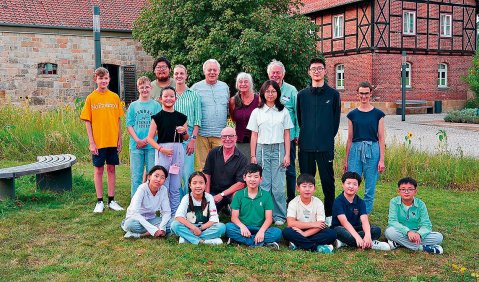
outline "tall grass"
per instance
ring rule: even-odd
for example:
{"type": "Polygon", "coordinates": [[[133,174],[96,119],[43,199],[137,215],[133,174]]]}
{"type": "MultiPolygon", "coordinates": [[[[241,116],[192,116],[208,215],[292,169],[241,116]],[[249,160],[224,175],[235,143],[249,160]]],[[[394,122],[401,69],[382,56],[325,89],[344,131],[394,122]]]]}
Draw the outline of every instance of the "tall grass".
{"type": "MultiPolygon", "coordinates": [[[[8,104],[0,108],[0,159],[23,161],[32,161],[39,155],[69,153],[76,155],[80,160],[90,161],[90,153],[88,149],[88,141],[84,123],[79,117],[82,106],[82,102],[74,105],[59,105],[53,110],[35,110],[28,106],[19,107],[8,104]]],[[[474,190],[479,182],[479,162],[473,158],[449,153],[444,146],[440,146],[436,154],[417,151],[406,143],[399,143],[387,146],[385,159],[386,171],[381,175],[381,179],[388,182],[394,182],[405,176],[415,177],[423,185],[433,187],[466,190],[474,190]]],[[[345,151],[345,145],[338,142],[336,146],[335,171],[337,176],[342,174],[345,151]]],[[[128,148],[128,134],[123,123],[123,149],[120,155],[121,163],[128,163],[129,159],[128,148]]]]}

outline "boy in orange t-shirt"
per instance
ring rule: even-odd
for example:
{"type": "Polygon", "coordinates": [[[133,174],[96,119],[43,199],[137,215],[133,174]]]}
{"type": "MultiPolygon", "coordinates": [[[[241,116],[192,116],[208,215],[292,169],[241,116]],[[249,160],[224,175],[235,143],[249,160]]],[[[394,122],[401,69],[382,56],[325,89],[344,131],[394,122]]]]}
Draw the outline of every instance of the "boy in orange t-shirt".
{"type": "Polygon", "coordinates": [[[97,203],[93,213],[100,213],[104,211],[103,196],[103,185],[102,181],[105,161],[107,168],[108,202],[108,208],[116,211],[120,211],[124,209],[114,200],[115,190],[115,165],[119,165],[119,160],[118,153],[122,150],[121,129],[121,122],[120,118],[124,115],[124,111],[117,94],[108,89],[108,85],[110,81],[109,71],[101,66],[95,70],[94,79],[98,87],[92,93],[87,96],[84,107],[81,113],[80,118],[85,121],[89,142],[89,149],[92,154],[92,159],[94,167],[94,181],[97,197],[97,203]]]}

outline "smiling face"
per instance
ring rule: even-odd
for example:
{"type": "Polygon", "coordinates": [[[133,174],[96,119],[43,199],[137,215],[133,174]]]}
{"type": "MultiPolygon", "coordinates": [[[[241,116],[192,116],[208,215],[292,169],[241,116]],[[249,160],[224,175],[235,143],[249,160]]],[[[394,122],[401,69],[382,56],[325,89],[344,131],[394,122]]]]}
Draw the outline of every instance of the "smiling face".
{"type": "Polygon", "coordinates": [[[187,77],[187,70],[182,67],[175,67],[174,69],[174,73],[173,75],[175,80],[177,84],[181,84],[179,85],[185,84],[187,77]]]}
{"type": "Polygon", "coordinates": [[[358,91],[358,95],[359,101],[363,104],[367,104],[369,103],[372,96],[372,95],[371,91],[369,87],[359,87],[358,91]]]}
{"type": "Polygon", "coordinates": [[[204,71],[205,79],[208,84],[214,84],[217,82],[220,71],[216,63],[212,62],[208,62],[205,66],[204,71]]]}
{"type": "Polygon", "coordinates": [[[109,74],[106,74],[102,76],[95,76],[95,78],[94,80],[98,87],[100,91],[103,91],[107,89],[110,81],[110,77],[109,74]]]}
{"type": "Polygon", "coordinates": [[[221,132],[221,142],[224,148],[230,150],[230,149],[234,149],[236,142],[237,138],[236,133],[234,129],[230,127],[225,127],[221,132]]]}
{"type": "Polygon", "coordinates": [[[414,185],[410,183],[403,183],[405,184],[401,184],[398,189],[398,192],[401,197],[402,201],[406,203],[411,203],[417,193],[417,190],[415,186],[414,188],[414,185]]]}
{"type": "Polygon", "coordinates": [[[278,95],[277,91],[276,91],[272,85],[270,85],[266,90],[264,94],[266,100],[266,104],[271,107],[273,105],[274,105],[276,99],[278,95]]]}
{"type": "Polygon", "coordinates": [[[282,67],[277,65],[275,65],[271,67],[268,73],[268,76],[270,80],[273,80],[281,86],[285,75],[285,73],[282,67]]]}
{"type": "Polygon", "coordinates": [[[173,108],[176,98],[175,92],[171,89],[165,89],[162,91],[161,98],[161,103],[164,108],[168,108],[169,109],[173,108]]]}
{"type": "Polygon", "coordinates": [[[148,178],[150,189],[152,189],[154,191],[158,191],[158,190],[164,183],[166,179],[164,172],[160,169],[156,169],[151,175],[148,175],[147,180],[148,178]]]}
{"type": "Polygon", "coordinates": [[[151,84],[146,82],[145,82],[143,83],[142,83],[137,86],[139,91],[140,97],[142,100],[148,100],[150,96],[151,88],[151,84]]]}
{"type": "Polygon", "coordinates": [[[359,188],[358,180],[356,179],[355,179],[347,178],[342,185],[344,192],[345,195],[353,197],[357,192],[359,188]]]}
{"type": "Polygon", "coordinates": [[[203,177],[199,175],[195,175],[191,180],[189,184],[191,190],[193,194],[193,195],[198,196],[198,198],[202,197],[203,194],[206,188],[206,183],[203,177]]]}
{"type": "Polygon", "coordinates": [[[246,93],[250,91],[251,87],[251,85],[248,79],[242,79],[237,82],[237,88],[239,92],[246,93]]]}
{"type": "Polygon", "coordinates": [[[304,202],[305,199],[308,203],[310,201],[312,196],[313,196],[315,189],[315,185],[312,183],[305,182],[298,185],[297,184],[297,189],[299,193],[301,198],[304,202]]]}
{"type": "Polygon", "coordinates": [[[248,188],[258,188],[261,182],[262,178],[260,175],[260,172],[256,172],[252,173],[247,173],[243,176],[245,181],[248,188]]]}
{"type": "Polygon", "coordinates": [[[170,70],[166,62],[160,61],[155,67],[154,72],[156,77],[158,81],[164,82],[168,81],[170,73],[170,70]]]}

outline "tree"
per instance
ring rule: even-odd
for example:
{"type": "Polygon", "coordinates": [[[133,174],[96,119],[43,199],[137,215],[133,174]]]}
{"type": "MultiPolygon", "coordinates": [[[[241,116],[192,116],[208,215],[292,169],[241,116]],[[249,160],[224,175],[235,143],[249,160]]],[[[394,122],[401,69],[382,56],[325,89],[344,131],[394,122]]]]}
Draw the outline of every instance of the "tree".
{"type": "Polygon", "coordinates": [[[479,108],[479,49],[475,54],[472,61],[472,65],[468,70],[468,72],[464,79],[469,85],[470,88],[474,94],[475,98],[470,100],[466,103],[466,107],[471,108],[479,108]]]}
{"type": "Polygon", "coordinates": [[[314,24],[306,17],[297,13],[301,1],[279,0],[151,0],[134,24],[133,37],[140,41],[145,51],[154,57],[164,55],[171,60],[172,64],[183,64],[188,68],[190,84],[203,79],[202,65],[207,59],[216,58],[221,64],[220,79],[227,82],[230,86],[234,86],[236,75],[242,71],[252,73],[257,90],[267,78],[266,68],[271,60],[276,59],[282,61],[286,68],[286,80],[299,88],[306,86],[309,81],[306,70],[310,59],[320,55],[316,48],[317,37],[314,24]]]}

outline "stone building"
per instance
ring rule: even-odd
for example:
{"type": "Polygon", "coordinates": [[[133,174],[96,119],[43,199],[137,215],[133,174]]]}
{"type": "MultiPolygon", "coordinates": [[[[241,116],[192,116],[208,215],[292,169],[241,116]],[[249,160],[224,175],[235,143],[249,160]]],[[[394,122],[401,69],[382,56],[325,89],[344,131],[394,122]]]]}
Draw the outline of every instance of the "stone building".
{"type": "Polygon", "coordinates": [[[94,55],[94,41],[92,27],[93,5],[99,5],[100,9],[102,64],[110,70],[111,78],[110,89],[119,94],[122,99],[132,99],[136,94],[135,80],[138,73],[151,70],[153,59],[144,52],[140,44],[132,38],[132,24],[148,0],[64,0],[60,1],[46,0],[41,1],[31,0],[4,0],[0,4],[0,102],[10,101],[15,104],[27,100],[30,104],[47,106],[72,101],[77,97],[85,97],[96,87],[92,79],[95,66],[94,55]]]}
{"type": "Polygon", "coordinates": [[[460,108],[468,97],[468,85],[460,78],[466,74],[476,49],[476,17],[478,1],[470,0],[426,1],[394,0],[370,0],[366,1],[356,0],[303,0],[304,6],[301,12],[311,18],[316,24],[320,39],[317,44],[326,58],[329,83],[339,91],[342,98],[344,112],[356,106],[352,101],[356,101],[356,88],[360,81],[369,80],[376,88],[374,93],[377,106],[389,113],[393,113],[396,108],[396,101],[401,99],[401,77],[402,51],[406,51],[406,99],[411,100],[426,100],[428,105],[441,105],[444,110],[460,108]]]}

